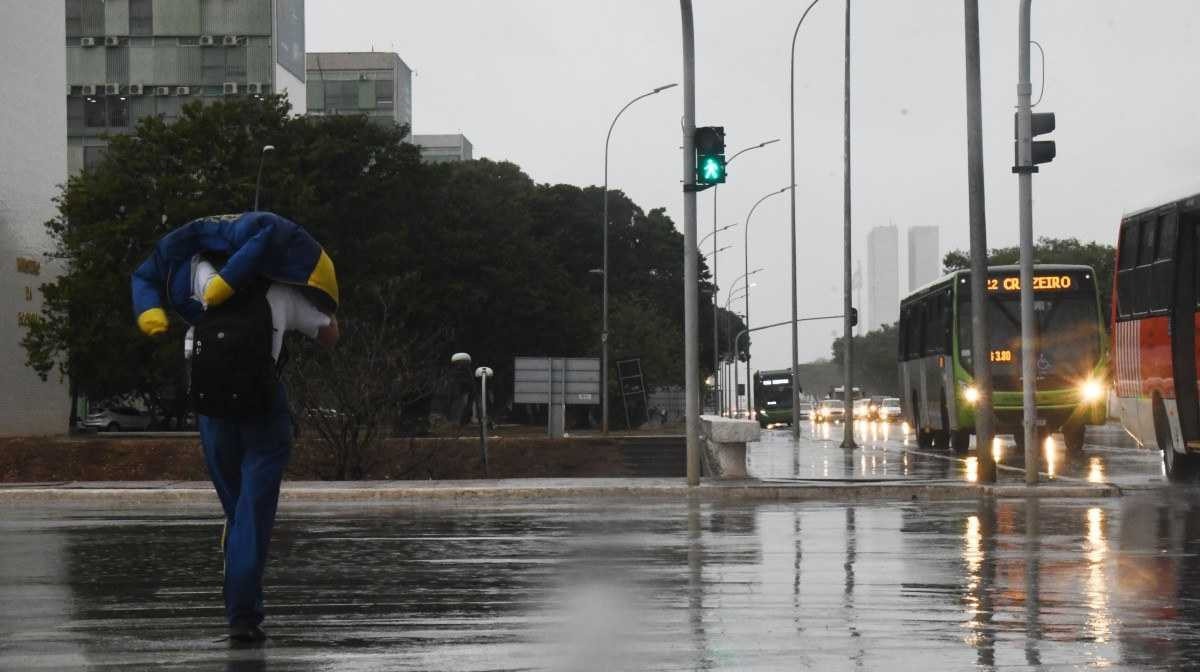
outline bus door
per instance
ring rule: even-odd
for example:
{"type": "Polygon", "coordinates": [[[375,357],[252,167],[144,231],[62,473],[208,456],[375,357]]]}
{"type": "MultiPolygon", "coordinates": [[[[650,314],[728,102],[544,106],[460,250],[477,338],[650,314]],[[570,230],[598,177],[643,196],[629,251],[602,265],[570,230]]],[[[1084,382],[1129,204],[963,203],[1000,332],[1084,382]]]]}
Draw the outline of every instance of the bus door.
{"type": "Polygon", "coordinates": [[[1196,341],[1195,327],[1196,301],[1196,265],[1200,230],[1194,223],[1181,221],[1178,211],[1172,211],[1160,219],[1161,225],[1159,251],[1153,271],[1153,285],[1157,287],[1170,287],[1166,299],[1169,303],[1169,328],[1175,396],[1182,437],[1185,442],[1200,440],[1200,405],[1197,398],[1196,341]]]}

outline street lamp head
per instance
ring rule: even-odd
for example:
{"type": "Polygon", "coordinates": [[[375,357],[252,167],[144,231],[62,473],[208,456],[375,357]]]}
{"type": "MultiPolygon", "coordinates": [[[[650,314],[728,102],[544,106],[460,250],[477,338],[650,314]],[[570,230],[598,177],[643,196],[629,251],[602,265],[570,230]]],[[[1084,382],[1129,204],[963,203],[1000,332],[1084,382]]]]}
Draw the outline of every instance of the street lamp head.
{"type": "Polygon", "coordinates": [[[603,268],[595,268],[587,270],[589,274],[593,274],[602,276],[606,273],[603,268]]]}
{"type": "Polygon", "coordinates": [[[276,149],[274,145],[271,145],[267,144],[269,145],[264,145],[261,150],[263,154],[274,151],[276,149]]]}
{"type": "Polygon", "coordinates": [[[471,365],[472,359],[468,353],[463,352],[452,354],[451,361],[452,364],[467,366],[471,365]]]}
{"type": "Polygon", "coordinates": [[[476,369],[475,374],[475,378],[484,378],[493,377],[493,371],[490,367],[482,366],[476,369]]]}
{"type": "Polygon", "coordinates": [[[678,83],[672,83],[655,88],[651,93],[657,93],[662,91],[668,89],[678,86],[678,83]]]}

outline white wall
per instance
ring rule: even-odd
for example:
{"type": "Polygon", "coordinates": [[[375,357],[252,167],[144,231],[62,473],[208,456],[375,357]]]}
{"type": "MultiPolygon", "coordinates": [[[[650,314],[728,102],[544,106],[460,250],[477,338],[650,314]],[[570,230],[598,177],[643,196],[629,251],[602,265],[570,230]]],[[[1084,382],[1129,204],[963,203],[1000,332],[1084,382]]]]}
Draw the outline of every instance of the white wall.
{"type": "Polygon", "coordinates": [[[275,63],[275,93],[286,94],[291,105],[291,115],[303,115],[307,113],[306,84],[297,78],[277,63],[275,63]]]}
{"type": "Polygon", "coordinates": [[[0,108],[0,435],[61,433],[66,430],[70,404],[65,385],[54,376],[44,384],[24,365],[25,355],[19,343],[24,331],[18,325],[18,314],[40,312],[39,285],[53,278],[43,255],[51,245],[42,225],[54,215],[53,199],[67,175],[65,9],[63,1],[0,0],[0,80],[7,91],[21,92],[0,108]],[[18,272],[18,257],[41,262],[39,275],[18,272]]]}

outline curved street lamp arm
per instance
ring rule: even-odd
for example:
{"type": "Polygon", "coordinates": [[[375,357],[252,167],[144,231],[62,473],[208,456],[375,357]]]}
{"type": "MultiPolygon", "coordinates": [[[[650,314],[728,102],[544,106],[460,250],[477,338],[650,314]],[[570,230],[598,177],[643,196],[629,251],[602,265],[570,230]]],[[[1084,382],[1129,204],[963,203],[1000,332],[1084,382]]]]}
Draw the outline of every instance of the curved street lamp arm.
{"type": "Polygon", "coordinates": [[[726,161],[726,165],[730,164],[735,159],[743,153],[769,145],[780,141],[780,138],[775,138],[743,149],[735,153],[729,158],[726,161]]]}

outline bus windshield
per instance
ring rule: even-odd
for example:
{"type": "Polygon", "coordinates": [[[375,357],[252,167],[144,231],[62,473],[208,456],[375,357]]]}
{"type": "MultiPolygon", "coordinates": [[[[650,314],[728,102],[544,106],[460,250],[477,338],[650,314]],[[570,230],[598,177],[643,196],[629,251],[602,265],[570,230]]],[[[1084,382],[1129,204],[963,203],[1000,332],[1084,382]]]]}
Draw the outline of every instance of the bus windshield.
{"type": "MultiPolygon", "coordinates": [[[[1039,345],[1036,366],[1038,383],[1064,383],[1072,385],[1088,376],[1098,362],[1100,350],[1100,319],[1094,294],[1083,292],[1047,295],[1035,295],[1034,308],[1039,345]]],[[[992,365],[993,376],[998,387],[1012,389],[1018,388],[1021,377],[1020,355],[1021,351],[1020,298],[1018,293],[988,296],[988,313],[991,350],[988,355],[992,365]]],[[[960,348],[962,365],[972,371],[970,356],[970,304],[965,302],[959,314],[960,326],[960,348]]]]}
{"type": "Polygon", "coordinates": [[[778,378],[763,378],[756,391],[757,395],[757,404],[759,408],[791,408],[792,402],[791,378],[785,377],[778,378]]]}

